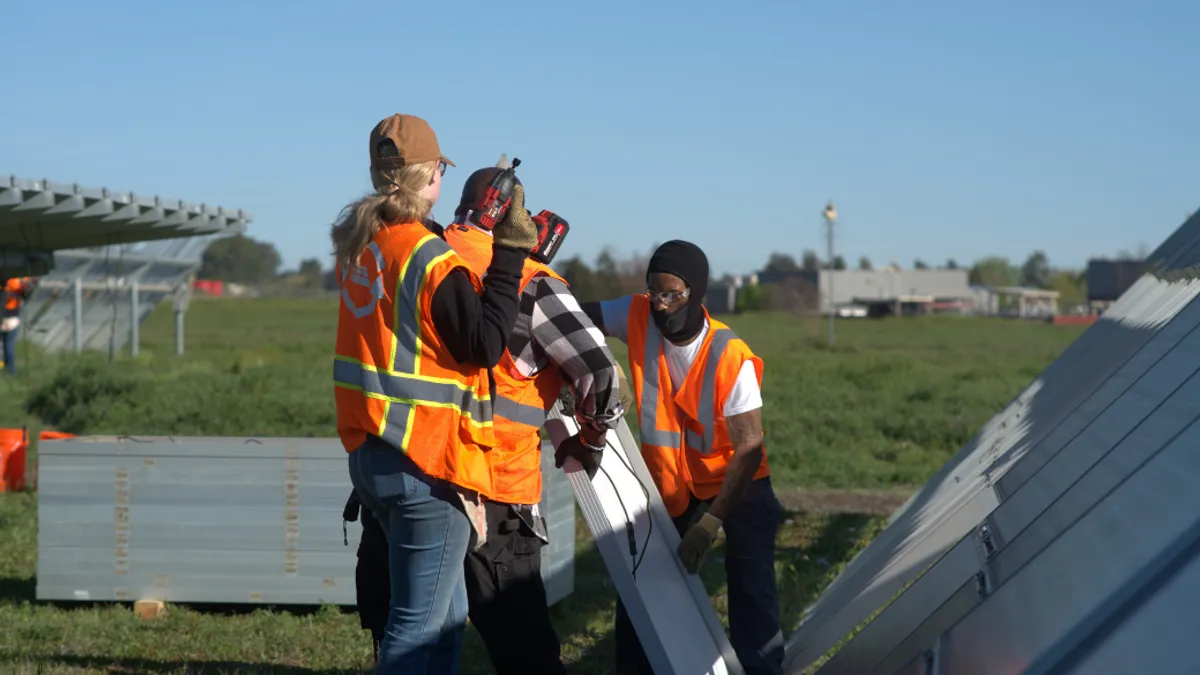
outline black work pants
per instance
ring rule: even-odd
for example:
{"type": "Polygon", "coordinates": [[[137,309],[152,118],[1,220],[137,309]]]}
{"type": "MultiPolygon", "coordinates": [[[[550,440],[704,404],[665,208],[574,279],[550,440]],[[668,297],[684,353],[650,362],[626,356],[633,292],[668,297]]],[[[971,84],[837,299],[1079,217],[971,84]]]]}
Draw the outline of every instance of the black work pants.
{"type": "MultiPolygon", "coordinates": [[[[780,626],[774,561],[776,536],[783,513],[768,476],[752,482],[740,500],[734,505],[723,524],[725,535],[725,560],[731,645],[747,675],[781,675],[784,647],[780,626]]],[[[615,625],[617,675],[649,675],[653,672],[648,663],[635,630],[622,604],[618,598],[615,625]]],[[[685,512],[672,520],[681,536],[692,523],[702,502],[694,497],[685,512]]]]}
{"type": "Polygon", "coordinates": [[[566,675],[566,670],[561,660],[560,641],[551,622],[540,566],[542,542],[507,504],[487,502],[485,506],[488,524],[487,542],[480,550],[468,552],[465,565],[469,618],[482,638],[498,675],[566,675]]]}
{"type": "Polygon", "coordinates": [[[364,506],[359,510],[363,529],[357,553],[358,561],[356,567],[356,589],[357,607],[361,627],[372,632],[373,652],[376,658],[383,639],[390,608],[390,578],[387,536],[369,509],[364,506]]]}

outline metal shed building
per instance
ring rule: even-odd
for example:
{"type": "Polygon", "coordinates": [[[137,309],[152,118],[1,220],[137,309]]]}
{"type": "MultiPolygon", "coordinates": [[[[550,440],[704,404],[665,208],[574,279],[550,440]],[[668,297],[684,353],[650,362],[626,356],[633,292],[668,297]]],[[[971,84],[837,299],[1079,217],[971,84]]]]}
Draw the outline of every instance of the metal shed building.
{"type": "Polygon", "coordinates": [[[929,302],[964,301],[969,303],[975,296],[968,283],[968,272],[964,270],[832,270],[781,272],[759,272],[759,283],[777,283],[791,277],[799,277],[807,280],[816,286],[819,299],[817,309],[822,314],[829,314],[829,285],[833,286],[833,304],[838,307],[869,301],[894,303],[909,298],[919,298],[929,302]]]}

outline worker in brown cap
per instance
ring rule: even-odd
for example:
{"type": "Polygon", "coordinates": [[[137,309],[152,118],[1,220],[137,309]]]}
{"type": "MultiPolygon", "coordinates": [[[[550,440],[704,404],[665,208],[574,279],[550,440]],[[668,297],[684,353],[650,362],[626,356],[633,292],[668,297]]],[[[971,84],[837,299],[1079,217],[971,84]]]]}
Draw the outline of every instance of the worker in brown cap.
{"type": "Polygon", "coordinates": [[[360,502],[371,512],[387,538],[391,604],[375,670],[381,674],[444,675],[456,674],[468,609],[463,564],[467,552],[485,544],[488,533],[482,502],[495,494],[487,453],[495,446],[489,371],[503,356],[518,313],[518,290],[526,257],[537,241],[535,226],[523,205],[524,190],[516,189],[511,210],[494,228],[492,259],[485,276],[477,273],[440,237],[423,224],[440,193],[442,175],[453,163],[441,152],[436,135],[425,120],[411,115],[393,115],[378,123],[370,134],[370,173],[374,191],[346,206],[332,230],[340,292],[333,374],[338,435],[348,456],[350,478],[360,502]]]}
{"type": "MultiPolygon", "coordinates": [[[[545,519],[539,508],[543,493],[540,432],[549,411],[561,397],[568,413],[580,422],[581,432],[557,448],[556,464],[561,466],[567,457],[574,457],[592,474],[597,468],[607,435],[632,403],[624,376],[603,337],[583,311],[565,280],[548,266],[532,259],[526,260],[521,281],[521,308],[505,354],[493,370],[496,450],[489,454],[496,494],[485,506],[489,535],[486,545],[468,553],[465,563],[470,619],[482,638],[497,675],[565,675],[559,638],[552,624],[541,574],[541,551],[550,542],[545,519]]],[[[493,253],[493,232],[474,223],[471,212],[502,168],[490,167],[473,172],[465,183],[453,223],[444,228],[445,239],[478,273],[488,269],[493,253]]],[[[360,623],[379,640],[387,617],[371,594],[387,582],[387,549],[377,544],[383,537],[365,512],[357,569],[360,623]]],[[[354,520],[356,504],[347,503],[347,520],[354,520]]]]}

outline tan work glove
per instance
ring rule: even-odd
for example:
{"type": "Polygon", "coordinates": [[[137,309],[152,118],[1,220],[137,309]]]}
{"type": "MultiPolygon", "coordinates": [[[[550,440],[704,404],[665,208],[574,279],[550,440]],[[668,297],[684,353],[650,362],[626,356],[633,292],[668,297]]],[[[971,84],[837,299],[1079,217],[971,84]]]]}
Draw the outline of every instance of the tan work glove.
{"type": "Polygon", "coordinates": [[[493,229],[493,240],[495,244],[530,251],[537,246],[537,228],[524,207],[524,193],[523,186],[519,184],[515,186],[510,207],[504,219],[497,223],[493,229]]]}
{"type": "Polygon", "coordinates": [[[718,531],[723,522],[706,511],[699,521],[688,529],[683,535],[677,552],[685,568],[689,573],[694,574],[699,570],[716,537],[718,531]]]}
{"type": "Polygon", "coordinates": [[[624,371],[619,362],[614,362],[617,369],[618,391],[620,400],[626,412],[634,410],[634,394],[624,371]]]}

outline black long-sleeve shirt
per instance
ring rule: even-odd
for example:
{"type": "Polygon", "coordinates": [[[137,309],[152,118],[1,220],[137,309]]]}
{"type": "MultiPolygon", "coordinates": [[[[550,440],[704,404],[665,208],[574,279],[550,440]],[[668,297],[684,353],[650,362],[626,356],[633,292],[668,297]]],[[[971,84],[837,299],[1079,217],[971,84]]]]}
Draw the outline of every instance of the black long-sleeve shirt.
{"type": "Polygon", "coordinates": [[[477,292],[465,270],[457,269],[447,275],[435,290],[431,302],[431,318],[439,336],[456,361],[489,368],[497,364],[505,351],[519,311],[519,293],[521,274],[527,254],[525,250],[496,245],[493,249],[493,257],[484,279],[483,294],[477,292]]]}

